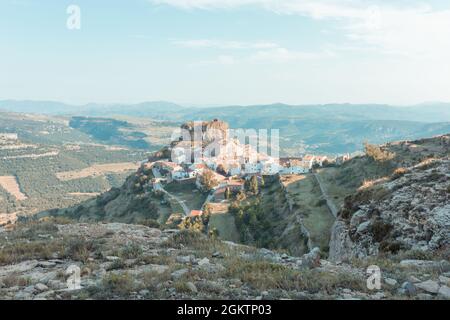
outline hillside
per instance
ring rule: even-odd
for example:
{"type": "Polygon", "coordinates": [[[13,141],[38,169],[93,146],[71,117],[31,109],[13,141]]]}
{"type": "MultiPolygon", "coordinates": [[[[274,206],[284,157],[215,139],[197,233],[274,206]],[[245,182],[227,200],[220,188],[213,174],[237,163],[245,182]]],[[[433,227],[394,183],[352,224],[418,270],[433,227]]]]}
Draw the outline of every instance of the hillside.
{"type": "MultiPolygon", "coordinates": [[[[380,146],[366,145],[367,154],[337,166],[322,169],[319,180],[313,174],[286,176],[265,182],[258,194],[248,193],[230,206],[242,244],[221,241],[219,235],[188,228],[174,212],[181,209],[170,203],[171,199],[147,192],[154,176],[149,164],[143,164],[137,172],[129,176],[122,187],[113,189],[79,206],[51,212],[51,217],[38,216],[34,219],[19,222],[8,231],[0,229],[0,235],[9,241],[0,248],[0,297],[7,299],[83,299],[87,298],[176,299],[186,298],[205,299],[367,299],[450,299],[450,223],[449,168],[450,135],[426,139],[393,143],[380,146]],[[73,291],[65,290],[63,270],[73,264],[81,267],[81,289],[73,291]],[[382,268],[381,290],[370,291],[366,284],[367,268],[374,265],[382,268]],[[334,223],[325,198],[330,195],[335,200],[344,199],[334,223]],[[329,189],[332,176],[336,179],[335,189],[329,189]]],[[[179,196],[188,192],[189,185],[169,188],[179,196]]],[[[190,204],[203,202],[191,199],[190,204]]]]}
{"type": "Polygon", "coordinates": [[[121,186],[128,175],[139,167],[141,161],[149,156],[151,151],[156,149],[164,138],[164,129],[159,136],[153,135],[151,139],[152,146],[145,150],[141,150],[122,146],[97,139],[93,136],[80,130],[70,127],[68,118],[38,115],[11,113],[0,113],[0,134],[9,137],[0,141],[0,210],[1,224],[9,220],[13,221],[17,215],[28,215],[47,209],[71,206],[112,188],[121,186]]]}
{"type": "Polygon", "coordinates": [[[384,252],[395,253],[406,250],[413,250],[426,253],[436,251],[448,252],[450,245],[450,200],[449,175],[450,135],[409,142],[403,142],[387,145],[381,150],[392,152],[392,157],[397,167],[392,174],[381,178],[368,181],[353,194],[345,198],[343,206],[333,227],[330,245],[330,258],[336,260],[342,260],[371,255],[376,255],[384,252]]]}

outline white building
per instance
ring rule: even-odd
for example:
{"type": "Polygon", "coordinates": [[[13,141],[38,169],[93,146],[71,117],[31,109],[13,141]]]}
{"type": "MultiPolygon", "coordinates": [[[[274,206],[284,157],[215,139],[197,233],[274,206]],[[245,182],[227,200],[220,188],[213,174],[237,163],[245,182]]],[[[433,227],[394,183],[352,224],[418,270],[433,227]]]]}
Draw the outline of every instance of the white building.
{"type": "Polygon", "coordinates": [[[238,163],[233,163],[229,165],[228,166],[228,174],[231,176],[240,175],[242,172],[242,166],[238,163]]]}

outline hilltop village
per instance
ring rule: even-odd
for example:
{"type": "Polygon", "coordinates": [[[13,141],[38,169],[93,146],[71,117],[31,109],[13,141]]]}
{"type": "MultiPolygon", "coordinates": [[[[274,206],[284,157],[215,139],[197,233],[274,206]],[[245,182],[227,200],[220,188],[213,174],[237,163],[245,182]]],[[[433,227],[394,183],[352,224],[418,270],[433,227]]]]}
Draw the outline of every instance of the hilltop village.
{"type": "MultiPolygon", "coordinates": [[[[152,170],[154,178],[152,182],[153,190],[159,191],[163,190],[163,185],[171,183],[184,184],[194,184],[199,191],[210,193],[208,200],[218,202],[225,200],[229,193],[236,194],[243,190],[246,183],[255,178],[260,183],[265,179],[272,179],[279,175],[299,175],[311,172],[316,168],[335,163],[339,164],[351,159],[349,154],[333,158],[325,156],[307,154],[303,156],[295,157],[277,158],[256,150],[250,144],[242,144],[236,137],[229,137],[227,124],[218,120],[198,124],[192,123],[183,125],[182,128],[192,133],[189,140],[180,137],[178,141],[173,142],[170,149],[162,153],[170,157],[143,163],[144,170],[152,170]],[[197,137],[194,133],[196,124],[201,126],[202,137],[197,137]]],[[[192,210],[189,215],[201,215],[203,210],[192,210]]]]}

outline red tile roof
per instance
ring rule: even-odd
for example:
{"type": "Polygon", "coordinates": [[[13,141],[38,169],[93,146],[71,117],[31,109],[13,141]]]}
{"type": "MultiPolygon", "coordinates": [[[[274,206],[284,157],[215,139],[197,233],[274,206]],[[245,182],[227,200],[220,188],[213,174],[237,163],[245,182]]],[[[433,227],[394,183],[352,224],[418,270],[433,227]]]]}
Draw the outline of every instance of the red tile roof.
{"type": "Polygon", "coordinates": [[[191,216],[201,216],[203,212],[201,211],[203,210],[191,210],[190,215],[191,216]]]}

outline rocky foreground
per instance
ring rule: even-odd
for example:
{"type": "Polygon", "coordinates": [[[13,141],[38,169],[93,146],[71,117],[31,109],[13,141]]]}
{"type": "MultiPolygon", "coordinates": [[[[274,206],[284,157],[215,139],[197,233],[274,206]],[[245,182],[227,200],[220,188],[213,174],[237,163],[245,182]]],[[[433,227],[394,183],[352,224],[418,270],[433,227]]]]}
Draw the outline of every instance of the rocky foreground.
{"type": "Polygon", "coordinates": [[[450,299],[450,263],[435,254],[433,260],[416,255],[413,251],[392,257],[359,259],[348,263],[334,263],[321,259],[318,248],[301,257],[292,257],[282,253],[239,245],[207,238],[201,234],[183,231],[154,229],[145,226],[116,223],[92,224],[74,223],[60,220],[48,220],[18,224],[14,230],[0,232],[0,299],[257,299],[450,299]],[[367,268],[371,265],[378,265],[381,270],[381,288],[371,290],[367,285],[367,268]],[[72,287],[77,278],[78,269],[81,289],[72,287]]]}

